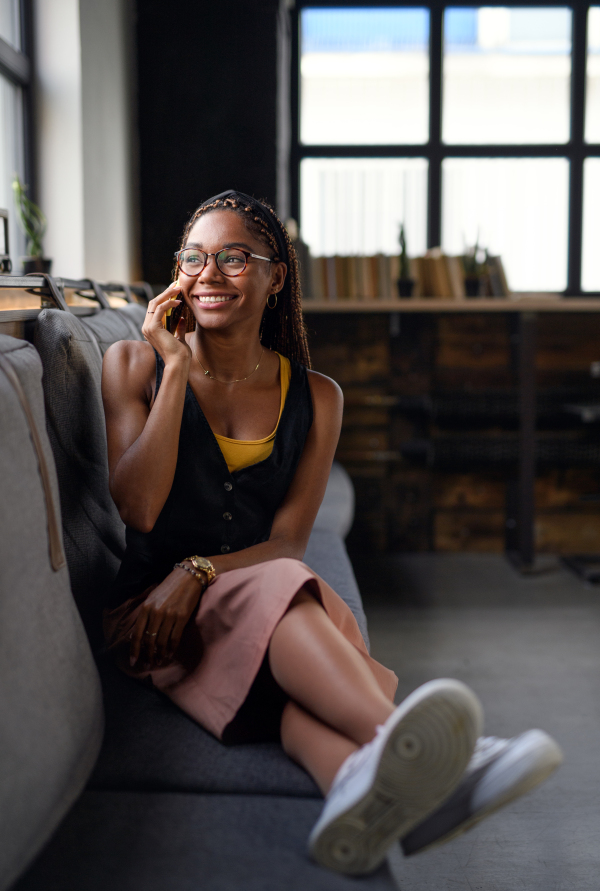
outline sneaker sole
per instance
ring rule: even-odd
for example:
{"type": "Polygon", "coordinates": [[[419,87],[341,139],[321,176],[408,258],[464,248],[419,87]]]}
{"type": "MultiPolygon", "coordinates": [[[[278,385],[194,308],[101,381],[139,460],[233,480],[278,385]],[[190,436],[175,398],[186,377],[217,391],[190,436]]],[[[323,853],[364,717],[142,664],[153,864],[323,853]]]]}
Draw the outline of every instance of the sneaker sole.
{"type": "Polygon", "coordinates": [[[366,874],[377,868],[384,859],[390,845],[417,825],[445,800],[460,780],[469,761],[482,725],[482,711],[479,701],[470,689],[458,681],[442,679],[423,685],[404,701],[382,751],[374,780],[368,792],[357,802],[321,829],[318,822],[309,839],[309,852],[318,863],[332,870],[352,875],[366,874]]]}
{"type": "Polygon", "coordinates": [[[480,807],[471,817],[462,822],[454,829],[430,843],[405,856],[410,856],[431,850],[453,840],[471,829],[481,821],[543,783],[561,764],[563,760],[562,750],[552,738],[544,734],[543,744],[539,745],[536,755],[536,763],[519,778],[501,795],[494,798],[488,805],[480,807]]]}

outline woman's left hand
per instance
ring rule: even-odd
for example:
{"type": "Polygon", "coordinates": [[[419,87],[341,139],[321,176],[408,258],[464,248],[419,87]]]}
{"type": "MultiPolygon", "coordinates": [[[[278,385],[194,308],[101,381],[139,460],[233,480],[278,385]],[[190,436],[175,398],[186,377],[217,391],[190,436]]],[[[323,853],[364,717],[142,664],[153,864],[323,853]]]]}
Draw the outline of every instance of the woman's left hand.
{"type": "Polygon", "coordinates": [[[189,573],[179,568],[175,568],[164,581],[150,593],[140,608],[132,634],[130,652],[130,666],[148,670],[161,667],[171,658],[179,645],[185,627],[197,606],[203,590],[199,581],[189,573]]]}

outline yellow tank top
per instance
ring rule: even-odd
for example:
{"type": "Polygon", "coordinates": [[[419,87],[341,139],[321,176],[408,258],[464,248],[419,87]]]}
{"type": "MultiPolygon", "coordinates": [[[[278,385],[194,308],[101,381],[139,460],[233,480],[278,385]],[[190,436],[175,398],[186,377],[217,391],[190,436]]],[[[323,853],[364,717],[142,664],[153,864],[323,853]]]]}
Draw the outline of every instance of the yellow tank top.
{"type": "Polygon", "coordinates": [[[290,360],[278,353],[280,364],[280,386],[281,392],[279,416],[275,427],[271,434],[263,439],[252,441],[238,440],[215,434],[217,440],[227,464],[230,473],[260,462],[268,458],[272,451],[276,434],[288,391],[291,375],[291,369],[290,360]]]}

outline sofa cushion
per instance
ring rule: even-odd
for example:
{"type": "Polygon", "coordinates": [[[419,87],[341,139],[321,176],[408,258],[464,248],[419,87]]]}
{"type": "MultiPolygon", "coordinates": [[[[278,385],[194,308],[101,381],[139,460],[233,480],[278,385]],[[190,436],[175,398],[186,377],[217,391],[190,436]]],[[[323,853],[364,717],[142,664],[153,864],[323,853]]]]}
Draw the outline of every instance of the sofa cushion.
{"type": "Polygon", "coordinates": [[[158,794],[88,791],[83,795],[50,844],[26,875],[16,885],[12,891],[197,891],[355,891],[391,891],[396,887],[386,864],[372,875],[357,879],[330,872],[313,863],[306,854],[307,838],[320,812],[321,804],[316,801],[265,796],[158,794]]]}
{"type": "Polygon", "coordinates": [[[141,329],[146,317],[147,311],[147,306],[134,302],[122,307],[117,311],[122,314],[127,318],[133,322],[138,335],[138,337],[131,339],[144,339],[141,333],[141,329]]]}
{"type": "MultiPolygon", "coordinates": [[[[353,612],[364,640],[369,650],[369,641],[366,618],[359,589],[356,580],[343,540],[336,532],[323,531],[315,526],[311,534],[303,560],[308,566],[325,580],[347,604],[353,612]]],[[[333,464],[332,473],[337,465],[333,464]]],[[[327,496],[322,503],[326,504],[327,496]]]]}
{"type": "Polygon", "coordinates": [[[106,434],[101,394],[102,355],[112,342],[132,336],[129,324],[125,322],[121,311],[104,310],[82,321],[70,313],[47,308],[41,312],[36,323],[34,341],[42,360],[44,371],[43,381],[48,431],[55,458],[59,482],[66,552],[74,596],[93,644],[99,643],[101,613],[106,592],[118,570],[125,546],[124,526],[109,492],[106,434]]]}
{"type": "Polygon", "coordinates": [[[226,746],[214,738],[180,710],[163,694],[124,675],[106,658],[99,661],[105,697],[106,731],[100,756],[90,782],[91,788],[160,791],[211,792],[250,794],[275,794],[306,797],[321,797],[311,777],[285,755],[280,745],[273,743],[263,743],[226,746]]]}
{"type": "Polygon", "coordinates": [[[112,344],[121,340],[136,340],[140,341],[144,339],[141,333],[141,328],[147,311],[139,304],[128,304],[118,309],[102,310],[92,315],[78,319],[83,327],[93,333],[103,355],[112,344]]]}
{"type": "Polygon", "coordinates": [[[0,838],[0,889],[5,889],[37,853],[82,790],[96,759],[102,737],[102,708],[100,684],[86,637],[70,592],[68,570],[63,556],[57,481],[52,455],[45,428],[41,364],[35,349],[27,343],[0,334],[0,576],[0,838]],[[11,377],[14,372],[31,413],[31,423],[37,432],[35,440],[11,377]]]}
{"type": "Polygon", "coordinates": [[[326,495],[319,509],[314,525],[313,530],[337,533],[344,540],[349,533],[354,517],[355,496],[353,484],[346,470],[339,463],[333,462],[327,486],[326,495]]]}

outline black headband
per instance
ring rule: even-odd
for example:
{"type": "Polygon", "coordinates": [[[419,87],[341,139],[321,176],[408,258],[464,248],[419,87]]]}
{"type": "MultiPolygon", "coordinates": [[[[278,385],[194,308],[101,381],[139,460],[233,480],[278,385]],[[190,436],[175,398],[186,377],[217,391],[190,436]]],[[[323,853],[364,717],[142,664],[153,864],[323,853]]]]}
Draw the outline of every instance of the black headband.
{"type": "Polygon", "coordinates": [[[286,263],[289,267],[289,258],[286,243],[280,225],[272,212],[268,207],[258,200],[244,193],[234,190],[228,190],[212,197],[201,204],[200,207],[205,207],[211,205],[219,200],[228,199],[233,199],[243,206],[250,206],[255,215],[260,217],[274,237],[277,243],[279,259],[286,263]]]}

